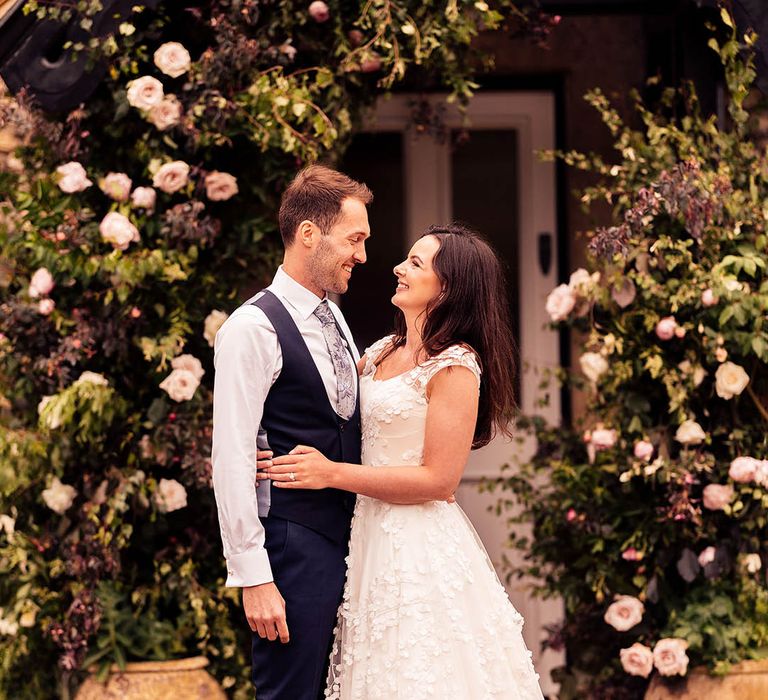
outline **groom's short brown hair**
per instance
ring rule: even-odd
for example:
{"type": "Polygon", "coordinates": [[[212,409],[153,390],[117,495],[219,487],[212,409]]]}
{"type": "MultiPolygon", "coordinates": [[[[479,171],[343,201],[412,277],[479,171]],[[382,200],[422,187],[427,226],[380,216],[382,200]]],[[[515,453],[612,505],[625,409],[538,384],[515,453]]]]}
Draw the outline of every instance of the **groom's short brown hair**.
{"type": "Polygon", "coordinates": [[[299,172],[282,195],[278,218],[280,232],[286,249],[294,242],[299,223],[307,219],[318,226],[323,234],[327,234],[339,215],[343,200],[347,198],[357,199],[367,206],[374,198],[368,187],[333,169],[320,165],[310,165],[299,172]]]}

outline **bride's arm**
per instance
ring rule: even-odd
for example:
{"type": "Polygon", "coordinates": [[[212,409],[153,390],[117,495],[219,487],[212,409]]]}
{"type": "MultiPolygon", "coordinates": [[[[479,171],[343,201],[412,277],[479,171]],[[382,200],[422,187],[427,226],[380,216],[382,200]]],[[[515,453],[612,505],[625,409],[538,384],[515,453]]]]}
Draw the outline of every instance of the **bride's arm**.
{"type": "Polygon", "coordinates": [[[314,448],[299,446],[288,455],[273,460],[267,474],[276,487],[314,489],[331,487],[357,493],[393,503],[411,504],[451,498],[459,484],[471,447],[478,410],[477,380],[471,370],[455,365],[437,373],[430,382],[423,465],[419,466],[373,466],[331,462],[314,448]]]}

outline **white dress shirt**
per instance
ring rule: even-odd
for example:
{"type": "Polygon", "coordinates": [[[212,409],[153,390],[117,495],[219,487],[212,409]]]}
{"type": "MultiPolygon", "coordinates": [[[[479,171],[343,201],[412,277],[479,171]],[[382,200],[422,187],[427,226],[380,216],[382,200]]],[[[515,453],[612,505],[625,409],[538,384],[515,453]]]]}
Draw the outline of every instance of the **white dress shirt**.
{"type": "MultiPolygon", "coordinates": [[[[215,370],[212,461],[213,467],[213,483],[228,574],[226,585],[230,587],[245,587],[273,581],[271,568],[264,545],[264,528],[258,517],[267,515],[270,502],[270,484],[263,480],[256,489],[257,449],[268,448],[268,436],[261,427],[264,403],[270,389],[282,370],[282,354],[276,332],[264,312],[251,303],[262,295],[261,291],[233,312],[216,334],[214,360],[215,370]]],[[[322,300],[289,276],[281,266],[268,289],[281,300],[294,321],[316,364],[332,406],[336,407],[337,391],[335,373],[320,321],[313,313],[322,300]]],[[[338,307],[329,300],[329,304],[346,337],[351,340],[351,333],[338,307]]],[[[360,358],[354,343],[350,351],[356,362],[360,358]]]]}

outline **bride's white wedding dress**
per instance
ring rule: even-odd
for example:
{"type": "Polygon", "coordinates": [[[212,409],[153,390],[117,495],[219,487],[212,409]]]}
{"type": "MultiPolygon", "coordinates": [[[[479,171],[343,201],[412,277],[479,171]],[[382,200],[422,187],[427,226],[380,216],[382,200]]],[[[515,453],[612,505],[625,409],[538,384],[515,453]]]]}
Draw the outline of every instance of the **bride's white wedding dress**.
{"type": "MultiPolygon", "coordinates": [[[[326,697],[341,700],[421,700],[483,700],[487,699],[542,700],[537,676],[522,636],[523,619],[511,604],[472,525],[457,503],[431,502],[421,505],[395,505],[358,495],[351,534],[347,579],[333,648],[326,697]]],[[[386,380],[374,380],[374,362],[390,340],[389,336],[370,346],[360,385],[362,418],[362,456],[364,465],[421,465],[427,412],[426,385],[435,373],[453,364],[470,368],[479,379],[480,371],[473,353],[462,346],[453,346],[413,370],[386,380]]]]}

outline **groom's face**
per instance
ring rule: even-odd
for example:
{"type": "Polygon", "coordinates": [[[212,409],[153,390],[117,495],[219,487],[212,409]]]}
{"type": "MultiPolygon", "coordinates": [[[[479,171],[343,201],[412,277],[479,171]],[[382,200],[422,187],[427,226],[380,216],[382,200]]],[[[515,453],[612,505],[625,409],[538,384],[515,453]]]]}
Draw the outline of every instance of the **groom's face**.
{"type": "Polygon", "coordinates": [[[315,284],[326,292],[341,294],[346,293],[354,265],[366,262],[365,242],[370,235],[370,230],[366,206],[358,199],[346,198],[342,203],[339,217],[327,233],[323,234],[318,231],[317,243],[308,260],[309,272],[315,284]]]}

